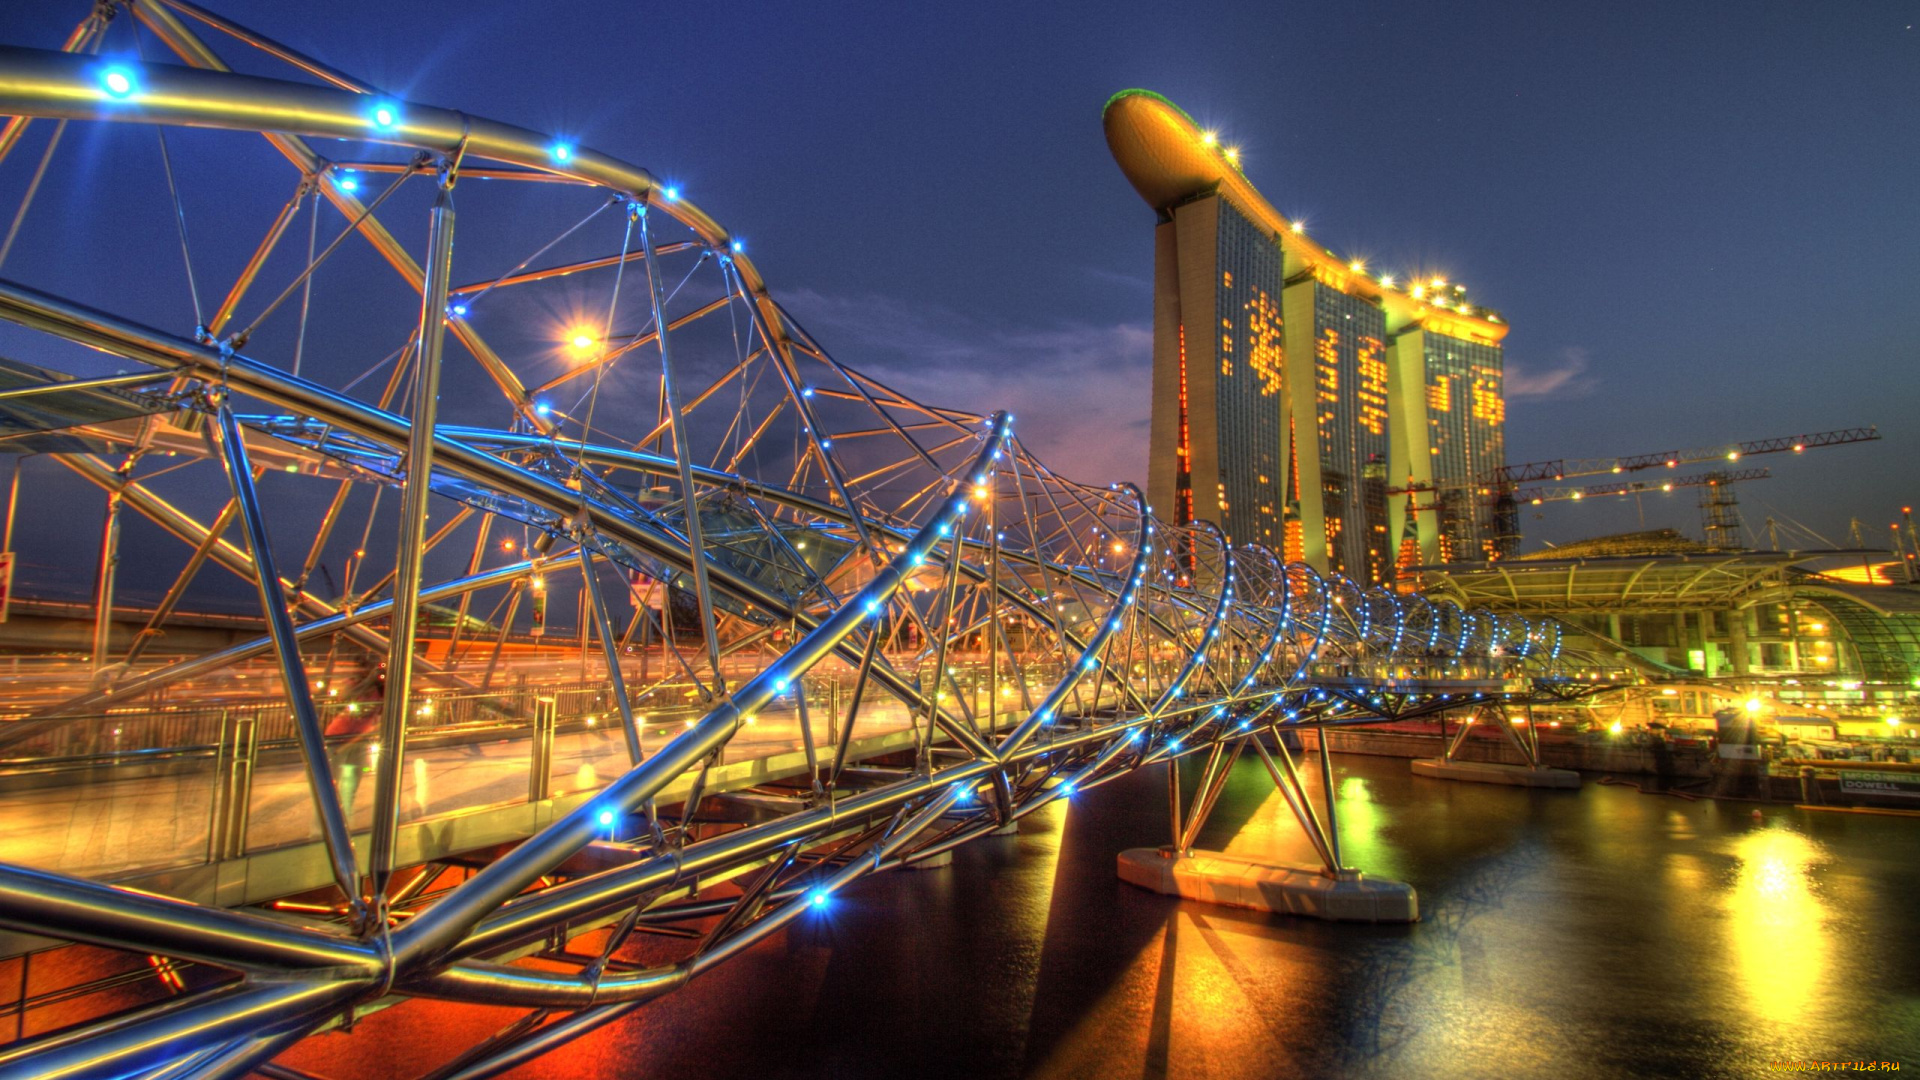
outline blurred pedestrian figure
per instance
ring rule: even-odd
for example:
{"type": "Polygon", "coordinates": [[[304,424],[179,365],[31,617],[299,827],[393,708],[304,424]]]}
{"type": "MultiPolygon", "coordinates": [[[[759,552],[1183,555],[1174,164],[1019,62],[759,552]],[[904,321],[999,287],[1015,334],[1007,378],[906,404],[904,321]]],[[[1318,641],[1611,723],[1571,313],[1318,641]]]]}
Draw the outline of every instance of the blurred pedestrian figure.
{"type": "Polygon", "coordinates": [[[373,736],[379,727],[384,708],[386,685],[386,671],[384,662],[348,693],[349,703],[330,720],[325,730],[329,746],[329,756],[344,815],[351,825],[354,802],[363,773],[370,769],[377,746],[373,736]]]}

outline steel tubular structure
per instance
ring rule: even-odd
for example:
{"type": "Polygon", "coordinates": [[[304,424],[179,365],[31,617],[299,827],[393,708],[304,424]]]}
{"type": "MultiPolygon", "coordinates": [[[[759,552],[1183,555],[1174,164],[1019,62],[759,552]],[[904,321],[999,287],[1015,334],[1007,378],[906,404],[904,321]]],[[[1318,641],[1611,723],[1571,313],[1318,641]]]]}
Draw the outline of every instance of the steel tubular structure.
{"type": "MultiPolygon", "coordinates": [[[[116,529],[102,543],[92,654],[20,681],[0,699],[0,760],[35,770],[46,798],[139,764],[144,778],[211,768],[221,837],[207,854],[315,851],[272,892],[174,889],[149,858],[55,851],[0,863],[0,928],[191,965],[185,984],[68,1029],[0,1045],[0,1076],[242,1076],[308,1034],[412,997],[520,1006],[530,1017],[435,1074],[490,1077],[688,983],[877,871],[928,860],[1132,769],[1199,753],[1210,760],[1180,843],[1189,845],[1249,735],[1578,693],[1555,628],[1350,582],[1155,514],[1132,485],[1088,486],[1054,474],[1021,443],[1013,417],[924,404],[837,360],[774,300],[739,237],[647,170],[557,137],[399,98],[182,0],[124,0],[94,9],[58,51],[0,47],[0,191],[23,191],[12,262],[0,265],[0,354],[24,374],[0,405],[58,464],[28,484],[89,480],[119,511],[181,539],[183,569],[123,653],[114,636],[116,529]],[[61,248],[106,283],[91,292],[32,258],[38,176],[89,168],[56,134],[72,123],[169,153],[151,192],[179,222],[184,291],[113,279],[118,252],[61,248]],[[492,787],[435,803],[428,784],[447,745],[531,770],[523,829],[429,851],[415,823],[504,801],[492,787]],[[180,606],[230,590],[251,583],[264,631],[206,649],[168,645],[180,606]],[[642,966],[609,962],[637,926],[696,926],[683,955],[642,966]],[[269,193],[255,205],[196,199],[174,177],[211,161],[269,193]],[[278,834],[246,809],[271,782],[299,794],[312,818],[278,834]],[[572,641],[546,621],[582,573],[572,641]],[[233,734],[245,709],[265,751],[233,734]],[[228,234],[235,277],[215,281],[228,234]],[[568,968],[516,966],[535,952],[568,968]]],[[[1295,805],[1331,872],[1341,862],[1331,805],[1295,805]]],[[[1306,799],[1291,757],[1255,744],[1291,803],[1306,799]]]]}

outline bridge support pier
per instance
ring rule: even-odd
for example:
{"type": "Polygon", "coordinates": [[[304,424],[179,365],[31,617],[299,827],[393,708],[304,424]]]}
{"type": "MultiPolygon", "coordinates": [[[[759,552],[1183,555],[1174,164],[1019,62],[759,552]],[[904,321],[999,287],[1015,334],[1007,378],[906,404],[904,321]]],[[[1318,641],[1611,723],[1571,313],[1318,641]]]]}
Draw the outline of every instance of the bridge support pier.
{"type": "Polygon", "coordinates": [[[1437,759],[1415,759],[1410,766],[1414,775],[1438,779],[1556,789],[1578,789],[1582,782],[1577,771],[1546,767],[1540,761],[1537,731],[1531,717],[1531,706],[1527,706],[1526,732],[1523,736],[1515,727],[1504,705],[1481,706],[1474,716],[1463,723],[1450,740],[1445,737],[1443,716],[1443,756],[1437,759]],[[1474,722],[1486,718],[1494,719],[1525,760],[1525,764],[1517,765],[1494,762],[1457,761],[1455,755],[1470,733],[1474,722]]]}
{"type": "Polygon", "coordinates": [[[1179,808],[1177,762],[1168,760],[1170,801],[1175,843],[1164,847],[1128,849],[1118,856],[1118,873],[1123,881],[1167,895],[1216,904],[1337,921],[1410,922],[1419,920],[1416,890],[1402,882],[1370,877],[1341,865],[1330,768],[1324,743],[1321,750],[1323,784],[1326,788],[1326,822],[1323,826],[1288,749],[1276,739],[1278,762],[1257,737],[1246,736],[1229,747],[1224,741],[1215,745],[1184,823],[1179,808]],[[1320,859],[1319,867],[1269,863],[1234,855],[1191,848],[1222,792],[1234,762],[1251,743],[1320,859]]]}

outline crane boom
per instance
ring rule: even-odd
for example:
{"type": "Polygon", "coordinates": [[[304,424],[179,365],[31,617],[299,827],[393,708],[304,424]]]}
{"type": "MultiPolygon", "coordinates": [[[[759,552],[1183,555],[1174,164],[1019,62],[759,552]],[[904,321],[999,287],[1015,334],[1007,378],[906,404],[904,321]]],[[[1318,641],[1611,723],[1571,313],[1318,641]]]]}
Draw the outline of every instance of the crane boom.
{"type": "Polygon", "coordinates": [[[1558,459],[1500,467],[1479,481],[1486,486],[1506,486],[1544,480],[1560,480],[1582,476],[1633,472],[1653,468],[1675,468],[1681,465],[1719,460],[1736,461],[1752,455],[1782,452],[1798,453],[1811,448],[1878,440],[1877,426],[1865,426],[1823,432],[1746,441],[1716,446],[1610,458],[1558,459]]]}
{"type": "Polygon", "coordinates": [[[1538,505],[1543,503],[1630,494],[1667,492],[1677,488],[1710,486],[1768,478],[1771,470],[1760,467],[1737,470],[1722,470],[1662,480],[1627,481],[1604,484],[1518,489],[1513,494],[1514,501],[1519,504],[1538,505]]]}

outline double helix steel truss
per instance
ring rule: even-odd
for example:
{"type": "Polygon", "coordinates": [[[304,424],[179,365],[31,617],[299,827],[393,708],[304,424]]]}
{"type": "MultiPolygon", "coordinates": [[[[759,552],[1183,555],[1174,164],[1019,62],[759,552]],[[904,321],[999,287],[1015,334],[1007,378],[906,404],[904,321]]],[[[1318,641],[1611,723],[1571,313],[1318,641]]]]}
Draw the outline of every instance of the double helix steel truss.
{"type": "MultiPolygon", "coordinates": [[[[192,966],[169,995],[0,1049],[1,1075],[220,1077],[245,1075],[306,1035],[395,1000],[438,999],[520,1006],[527,1017],[434,1073],[467,1079],[497,1074],[688,983],[876,871],[927,860],[1130,770],[1196,753],[1211,760],[1180,844],[1189,844],[1230,760],[1257,734],[1582,693],[1556,627],[1354,583],[1156,516],[1132,485],[1087,486],[1052,473],[1020,440],[1012,415],[926,405],[837,360],[777,302],[737,236],[648,170],[546,134],[398,98],[182,0],[101,4],[57,51],[0,47],[0,180],[34,165],[0,259],[0,310],[18,375],[0,395],[24,442],[107,494],[90,655],[6,692],[0,754],[12,762],[84,761],[90,775],[209,744],[230,805],[235,763],[273,742],[312,812],[299,833],[317,852],[306,905],[171,899],[121,886],[125,866],[0,865],[0,927],[192,966]],[[457,702],[502,731],[525,719],[541,820],[481,857],[419,856],[410,834],[438,728],[422,719],[457,702]],[[35,248],[34,223],[114,138],[154,145],[161,244],[134,247],[134,225],[95,227],[88,247],[35,248]],[[131,608],[114,594],[123,516],[177,537],[188,560],[127,641],[114,641],[131,608]],[[215,649],[168,648],[181,608],[239,582],[251,588],[265,627],[215,649]],[[218,254],[255,205],[197,197],[181,177],[213,172],[243,186],[279,168],[265,239],[218,254]],[[553,785],[555,742],[583,722],[617,733],[613,763],[566,793],[553,785]],[[637,928],[697,926],[678,958],[637,967],[612,961],[637,928]],[[723,782],[724,763],[773,728],[787,733],[749,783],[723,782]],[[576,665],[605,707],[582,721],[556,703],[576,665]],[[224,726],[205,738],[164,723],[213,700],[224,726]],[[578,580],[572,637],[546,625],[548,602],[578,580]],[[245,727],[232,704],[248,694],[278,711],[245,727]],[[566,952],[567,940],[604,932],[597,956],[566,952]],[[512,963],[542,948],[568,970],[512,963]],[[247,157],[260,138],[285,162],[247,157]]],[[[210,861],[255,850],[243,823],[207,840],[210,861]]],[[[1314,826],[1315,846],[1338,869],[1337,832],[1314,826]]],[[[26,502],[28,528],[66,528],[26,502]]]]}

